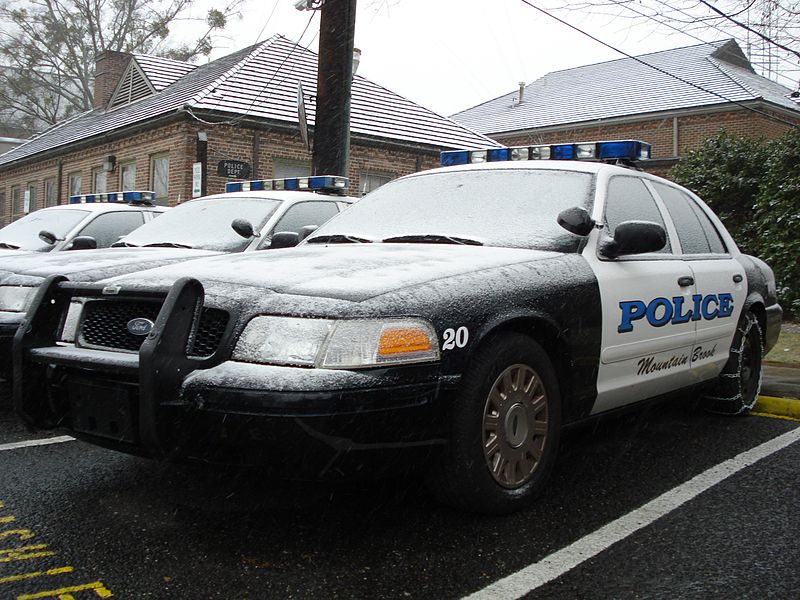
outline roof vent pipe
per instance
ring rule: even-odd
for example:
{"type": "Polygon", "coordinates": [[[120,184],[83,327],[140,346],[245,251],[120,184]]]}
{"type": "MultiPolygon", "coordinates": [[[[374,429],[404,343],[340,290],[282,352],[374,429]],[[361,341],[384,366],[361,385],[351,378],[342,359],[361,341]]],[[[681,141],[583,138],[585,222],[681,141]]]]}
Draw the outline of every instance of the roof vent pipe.
{"type": "Polygon", "coordinates": [[[519,87],[518,104],[520,104],[523,102],[525,86],[526,85],[524,81],[520,81],[519,83],[519,87]]]}

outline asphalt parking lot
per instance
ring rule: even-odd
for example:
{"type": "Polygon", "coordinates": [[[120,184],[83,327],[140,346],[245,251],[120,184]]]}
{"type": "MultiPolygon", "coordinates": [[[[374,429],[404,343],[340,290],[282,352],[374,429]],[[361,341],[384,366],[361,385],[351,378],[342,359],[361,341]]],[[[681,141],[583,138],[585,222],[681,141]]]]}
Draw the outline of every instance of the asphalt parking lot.
{"type": "Polygon", "coordinates": [[[794,598],[800,585],[797,506],[800,493],[798,422],[766,417],[725,418],[706,414],[683,402],[671,402],[569,432],[547,494],[530,510],[502,518],[477,517],[437,505],[414,479],[364,485],[285,484],[267,480],[256,471],[155,463],[71,441],[35,446],[14,445],[46,436],[24,432],[7,413],[0,421],[0,598],[460,598],[473,594],[479,598],[794,598]]]}

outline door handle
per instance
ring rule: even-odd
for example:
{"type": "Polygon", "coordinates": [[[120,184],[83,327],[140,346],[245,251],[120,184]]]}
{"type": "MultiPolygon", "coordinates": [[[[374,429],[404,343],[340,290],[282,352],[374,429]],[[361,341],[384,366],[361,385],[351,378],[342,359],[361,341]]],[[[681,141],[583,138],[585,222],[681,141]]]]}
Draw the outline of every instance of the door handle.
{"type": "Polygon", "coordinates": [[[681,287],[687,287],[693,285],[694,285],[694,278],[690,276],[683,276],[678,279],[678,285],[681,287]]]}
{"type": "Polygon", "coordinates": [[[743,281],[743,276],[740,274],[737,274],[733,275],[733,282],[735,283],[739,283],[743,281]]]}

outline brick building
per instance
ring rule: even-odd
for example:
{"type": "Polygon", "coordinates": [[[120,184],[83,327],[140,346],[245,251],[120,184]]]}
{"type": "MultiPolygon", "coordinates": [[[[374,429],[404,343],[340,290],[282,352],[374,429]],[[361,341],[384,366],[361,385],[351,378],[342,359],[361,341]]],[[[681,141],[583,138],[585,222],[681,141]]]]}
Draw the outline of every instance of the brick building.
{"type": "MultiPolygon", "coordinates": [[[[297,110],[298,82],[305,91],[309,128],[312,133],[318,56],[279,35],[266,41],[201,66],[156,57],[109,52],[97,62],[94,109],[60,123],[0,157],[0,213],[5,223],[22,215],[27,205],[31,210],[65,202],[70,194],[133,189],[153,189],[161,204],[175,204],[194,195],[221,192],[227,180],[296,176],[310,173],[311,154],[301,138],[297,110]],[[202,179],[194,177],[196,163],[202,164],[202,179]]],[[[438,152],[444,149],[497,145],[492,140],[414,103],[360,76],[354,77],[351,106],[350,194],[363,193],[397,176],[438,165],[438,152]]]]}
{"type": "Polygon", "coordinates": [[[795,92],[757,74],[735,41],[729,40],[664,51],[550,73],[518,90],[453,115],[452,119],[509,146],[608,139],[640,139],[652,144],[654,161],[648,169],[664,175],[687,150],[696,148],[722,128],[731,133],[751,137],[777,138],[791,128],[800,125],[800,106],[795,92]]]}

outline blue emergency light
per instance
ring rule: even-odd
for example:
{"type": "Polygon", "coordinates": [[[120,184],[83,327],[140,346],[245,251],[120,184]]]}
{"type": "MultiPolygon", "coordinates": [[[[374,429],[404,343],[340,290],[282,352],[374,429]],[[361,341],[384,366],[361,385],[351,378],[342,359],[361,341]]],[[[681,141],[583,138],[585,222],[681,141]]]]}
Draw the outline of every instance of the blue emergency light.
{"type": "Polygon", "coordinates": [[[122,192],[109,192],[69,196],[68,203],[73,204],[100,203],[116,203],[151,202],[155,200],[155,193],[152,191],[124,191],[122,192]]]}
{"type": "Polygon", "coordinates": [[[514,147],[476,150],[461,150],[441,152],[440,159],[441,166],[450,166],[505,161],[534,160],[579,160],[602,161],[624,160],[633,161],[646,160],[651,157],[651,144],[638,140],[613,140],[605,141],[514,147]]]}
{"type": "Polygon", "coordinates": [[[271,191],[292,190],[330,192],[340,193],[347,189],[349,182],[348,178],[340,176],[321,175],[317,176],[277,179],[228,182],[225,186],[225,192],[271,191]]]}

